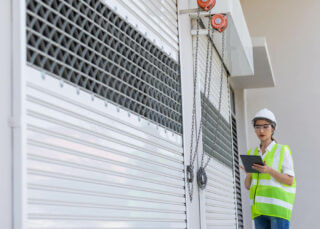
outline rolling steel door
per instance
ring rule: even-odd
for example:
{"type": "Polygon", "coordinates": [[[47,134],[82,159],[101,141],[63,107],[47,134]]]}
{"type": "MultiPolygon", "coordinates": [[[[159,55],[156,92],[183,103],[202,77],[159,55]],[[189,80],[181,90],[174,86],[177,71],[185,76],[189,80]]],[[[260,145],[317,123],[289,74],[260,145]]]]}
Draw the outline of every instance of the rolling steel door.
{"type": "Polygon", "coordinates": [[[26,168],[27,228],[114,228],[143,229],[186,228],[186,208],[182,135],[181,91],[178,57],[178,38],[175,1],[161,1],[160,8],[151,8],[157,1],[104,1],[94,0],[90,1],[26,0],[26,38],[27,66],[24,75],[26,82],[25,89],[26,137],[27,157],[26,168]],[[158,20],[167,22],[165,27],[158,20]],[[153,16],[147,20],[151,12],[153,16]]]}
{"type": "Polygon", "coordinates": [[[115,10],[127,21],[133,25],[137,30],[144,34],[144,37],[150,40],[157,46],[171,57],[177,61],[178,59],[178,52],[179,48],[178,39],[177,16],[177,0],[150,0],[146,1],[142,0],[104,0],[105,4],[106,4],[111,8],[115,10]]]}
{"type": "MultiPolygon", "coordinates": [[[[210,155],[211,159],[206,169],[208,179],[208,183],[204,193],[205,206],[206,224],[207,229],[237,228],[237,219],[234,180],[233,163],[232,140],[230,114],[230,103],[229,86],[225,69],[223,67],[223,80],[221,104],[221,112],[218,111],[219,104],[220,84],[221,58],[213,47],[212,50],[212,59],[211,86],[211,90],[209,98],[203,97],[206,66],[207,40],[207,36],[199,36],[198,73],[200,79],[200,86],[202,97],[202,108],[201,110],[203,122],[205,122],[202,132],[203,149],[207,155],[210,155]]],[[[194,48],[196,41],[196,36],[193,40],[194,48]]]]}

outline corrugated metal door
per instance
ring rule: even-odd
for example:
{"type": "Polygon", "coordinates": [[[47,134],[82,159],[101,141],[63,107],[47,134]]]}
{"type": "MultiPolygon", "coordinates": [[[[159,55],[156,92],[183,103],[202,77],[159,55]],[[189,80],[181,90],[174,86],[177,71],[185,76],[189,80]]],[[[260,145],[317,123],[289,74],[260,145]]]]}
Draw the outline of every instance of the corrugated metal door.
{"type": "Polygon", "coordinates": [[[213,158],[210,162],[207,168],[208,182],[208,186],[206,190],[206,224],[208,229],[220,229],[228,228],[232,229],[237,228],[234,194],[234,188],[233,173],[231,169],[227,166],[219,161],[213,158]]]}
{"type": "MultiPolygon", "coordinates": [[[[150,8],[155,2],[131,1],[120,2],[117,9],[112,8],[101,1],[96,0],[88,1],[28,0],[26,10],[27,54],[26,90],[27,160],[26,170],[27,188],[27,228],[118,228],[143,229],[186,228],[186,209],[184,171],[184,163],[181,127],[181,97],[179,67],[174,51],[170,56],[169,48],[159,46],[160,42],[149,39],[131,23],[127,16],[116,11],[126,4],[130,8],[145,6],[138,15],[134,15],[137,20],[146,20],[150,8]]],[[[165,44],[170,42],[170,49],[177,51],[177,39],[176,4],[174,0],[160,3],[171,14],[159,13],[155,18],[170,17],[171,28],[165,34],[153,24],[144,24],[149,30],[158,31],[165,37],[158,36],[158,40],[165,44]]]]}
{"type": "Polygon", "coordinates": [[[144,34],[145,37],[150,40],[159,47],[170,56],[177,61],[179,48],[178,47],[178,40],[177,17],[177,0],[150,0],[146,1],[142,0],[103,0],[107,5],[115,10],[139,31],[144,34]]]}
{"type": "MultiPolygon", "coordinates": [[[[208,183],[204,193],[205,209],[206,229],[237,228],[235,193],[234,185],[233,164],[232,139],[230,117],[230,106],[229,87],[227,77],[227,73],[223,67],[223,81],[221,105],[221,113],[218,112],[220,88],[220,82],[221,60],[216,50],[212,46],[212,59],[211,88],[211,93],[209,99],[202,97],[202,118],[205,123],[202,133],[203,149],[207,155],[210,155],[211,159],[206,170],[208,178],[208,183]]],[[[200,82],[201,94],[204,90],[205,73],[206,69],[207,45],[208,40],[207,36],[200,35],[199,39],[198,70],[198,74],[200,78],[200,82]]],[[[193,43],[196,48],[196,38],[194,35],[193,43]]]]}

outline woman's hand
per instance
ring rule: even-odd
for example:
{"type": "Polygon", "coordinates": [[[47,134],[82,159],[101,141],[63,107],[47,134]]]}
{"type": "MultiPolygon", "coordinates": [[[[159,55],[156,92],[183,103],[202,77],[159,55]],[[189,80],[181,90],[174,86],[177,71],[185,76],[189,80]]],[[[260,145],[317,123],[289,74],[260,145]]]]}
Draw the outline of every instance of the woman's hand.
{"type": "Polygon", "coordinates": [[[239,165],[240,169],[244,172],[247,173],[245,169],[242,165],[239,165]]]}
{"type": "Polygon", "coordinates": [[[241,165],[239,166],[242,171],[246,174],[245,181],[245,186],[247,190],[250,190],[251,182],[252,178],[251,180],[251,176],[252,174],[251,173],[247,173],[245,169],[245,168],[241,165]]]}
{"type": "Polygon", "coordinates": [[[271,169],[264,161],[264,165],[254,164],[253,164],[252,168],[260,172],[261,173],[270,173],[271,169]]]}
{"type": "Polygon", "coordinates": [[[256,170],[257,170],[262,173],[267,173],[269,174],[275,179],[279,182],[286,185],[291,186],[293,183],[293,177],[289,175],[285,174],[282,174],[275,170],[270,167],[264,162],[264,165],[255,164],[251,167],[256,170]]]}

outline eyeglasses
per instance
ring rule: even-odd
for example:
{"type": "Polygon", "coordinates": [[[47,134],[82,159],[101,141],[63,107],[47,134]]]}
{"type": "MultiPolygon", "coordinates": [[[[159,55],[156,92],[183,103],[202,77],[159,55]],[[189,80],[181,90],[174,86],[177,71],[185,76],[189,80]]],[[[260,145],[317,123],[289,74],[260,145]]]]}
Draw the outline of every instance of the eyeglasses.
{"type": "Polygon", "coordinates": [[[263,125],[256,125],[254,126],[255,130],[259,130],[263,128],[264,129],[266,130],[267,129],[272,125],[270,124],[265,124],[263,125]]]}

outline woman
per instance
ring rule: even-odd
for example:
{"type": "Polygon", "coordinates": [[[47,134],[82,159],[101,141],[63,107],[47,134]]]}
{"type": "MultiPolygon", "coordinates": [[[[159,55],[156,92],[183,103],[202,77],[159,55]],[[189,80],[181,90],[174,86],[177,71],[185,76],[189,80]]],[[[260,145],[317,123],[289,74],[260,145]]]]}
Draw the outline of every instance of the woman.
{"type": "Polygon", "coordinates": [[[274,115],[269,109],[261,109],[255,116],[252,121],[256,134],[260,141],[260,145],[255,149],[251,149],[248,151],[248,155],[260,155],[264,161],[264,165],[253,164],[252,168],[260,172],[258,173],[246,173],[245,186],[250,192],[250,200],[252,219],[254,219],[255,229],[288,229],[295,197],[296,184],[294,176],[293,162],[290,149],[287,145],[277,144],[273,137],[276,126],[276,120],[274,115]]]}

